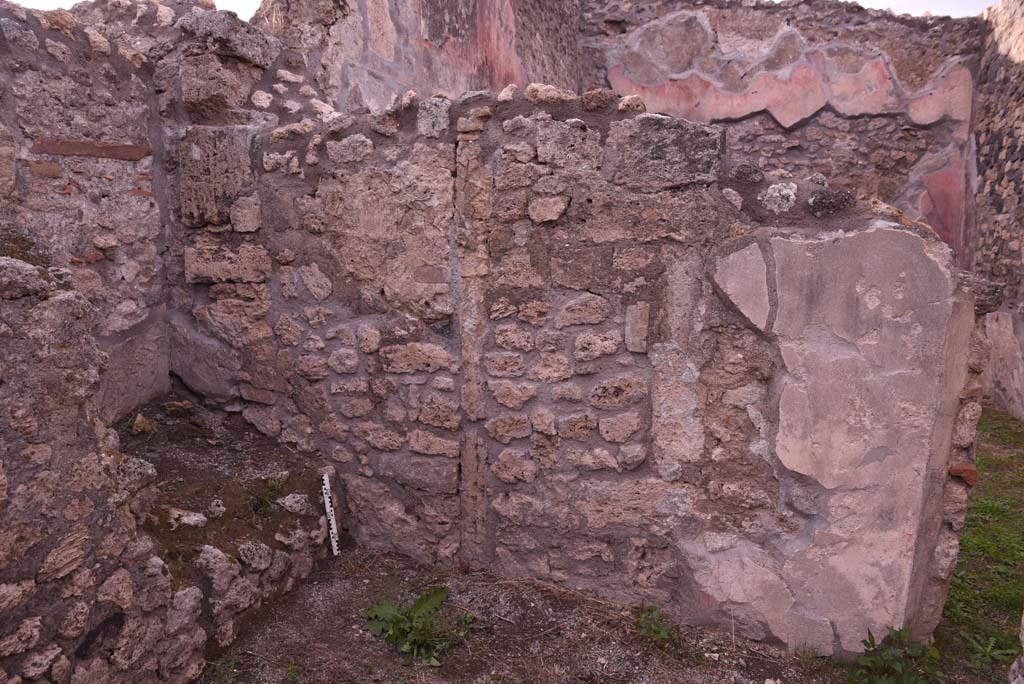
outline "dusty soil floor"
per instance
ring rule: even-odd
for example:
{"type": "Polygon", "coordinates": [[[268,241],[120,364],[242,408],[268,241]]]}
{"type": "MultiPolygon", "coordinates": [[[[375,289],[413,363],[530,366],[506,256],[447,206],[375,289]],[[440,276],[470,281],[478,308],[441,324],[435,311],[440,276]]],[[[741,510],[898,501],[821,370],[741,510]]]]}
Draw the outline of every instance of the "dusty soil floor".
{"type": "Polygon", "coordinates": [[[455,574],[416,565],[399,557],[346,548],[339,560],[327,563],[294,592],[269,608],[205,674],[201,684],[353,684],[357,683],[576,684],[763,684],[771,679],[780,684],[842,683],[844,673],[822,661],[793,655],[736,637],[735,647],[731,634],[688,630],[682,633],[679,646],[666,653],[634,633],[634,615],[621,607],[531,582],[499,579],[487,573],[455,574]],[[444,584],[452,590],[441,617],[453,626],[464,612],[476,617],[467,634],[443,655],[440,668],[418,663],[405,667],[396,652],[366,631],[362,612],[380,602],[410,603],[423,589],[444,584]]]}
{"type": "Polygon", "coordinates": [[[308,495],[311,501],[320,501],[319,474],[309,458],[254,430],[240,415],[204,408],[198,400],[181,391],[154,400],[117,424],[122,452],[150,461],[157,470],[155,498],[144,528],[155,540],[172,572],[175,588],[202,581],[193,562],[202,544],[211,544],[231,554],[244,541],[259,541],[275,546],[275,532],[286,531],[296,518],[272,503],[274,499],[294,492],[308,495]],[[168,514],[175,509],[206,514],[208,519],[202,527],[172,524],[168,514]],[[219,510],[216,516],[210,512],[216,506],[219,510]]]}

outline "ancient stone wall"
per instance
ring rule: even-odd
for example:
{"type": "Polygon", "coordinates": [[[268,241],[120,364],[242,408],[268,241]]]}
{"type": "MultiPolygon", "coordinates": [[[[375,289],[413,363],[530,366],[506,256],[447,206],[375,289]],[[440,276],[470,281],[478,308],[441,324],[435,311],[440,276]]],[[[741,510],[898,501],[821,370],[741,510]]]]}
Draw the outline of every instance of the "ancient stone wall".
{"type": "Polygon", "coordinates": [[[1005,0],[988,9],[984,16],[990,28],[985,42],[977,91],[978,109],[975,128],[978,146],[978,185],[977,189],[978,233],[973,269],[1004,285],[1008,302],[1018,305],[1022,297],[1021,266],[1021,227],[1024,223],[1024,202],[1019,198],[1024,191],[1024,65],[1024,4],[1019,0],[1005,0]]]}
{"type": "Polygon", "coordinates": [[[988,9],[984,16],[991,28],[985,42],[977,94],[978,108],[976,127],[978,146],[978,170],[977,197],[978,217],[977,246],[973,262],[974,270],[1002,286],[1005,291],[1005,304],[1002,311],[991,314],[986,322],[992,342],[993,354],[987,378],[988,393],[998,405],[1019,417],[1024,417],[1024,317],[1021,311],[1022,281],[1021,228],[1024,224],[1024,205],[1019,198],[1024,186],[1024,111],[1024,78],[1024,4],[1017,0],[1007,0],[988,9]]]}
{"type": "MultiPolygon", "coordinates": [[[[456,101],[407,93],[388,111],[356,116],[329,110],[304,73],[282,74],[276,63],[247,87],[296,90],[305,99],[203,112],[206,122],[182,127],[178,149],[181,280],[174,284],[172,369],[196,390],[238,406],[257,427],[308,454],[332,459],[346,483],[347,520],[359,542],[433,561],[487,565],[507,574],[552,580],[629,602],[656,600],[696,623],[735,620],[745,631],[828,652],[857,650],[866,628],[907,622],[926,635],[937,620],[962,518],[981,358],[969,356],[975,319],[969,296],[959,288],[951,251],[926,228],[916,229],[897,213],[874,214],[841,191],[765,175],[747,163],[724,168],[724,132],[643,111],[641,101],[598,90],[579,97],[548,85],[473,94],[456,101]],[[850,602],[834,599],[837,582],[850,602]]],[[[208,43],[205,74],[234,69],[237,58],[208,43]]],[[[204,81],[183,71],[183,108],[194,113],[204,81]]],[[[191,60],[199,48],[185,42],[180,59],[191,60]]],[[[256,102],[244,89],[232,102],[256,102]]]]}
{"type": "MultiPolygon", "coordinates": [[[[906,624],[925,637],[938,621],[973,478],[972,446],[986,345],[952,252],[928,227],[881,203],[860,202],[820,175],[806,181],[780,165],[762,170],[729,150],[734,130],[647,113],[640,97],[536,85],[450,98],[407,91],[370,113],[345,112],[347,82],[328,67],[333,28],[351,11],[334,3],[276,18],[265,5],[260,18],[279,38],[223,13],[190,6],[116,3],[45,15],[0,6],[10,88],[47,105],[36,109],[4,93],[7,252],[0,278],[6,368],[19,368],[0,416],[10,540],[33,534],[0,569],[3,591],[10,594],[17,628],[0,635],[2,665],[15,679],[46,671],[58,682],[185,681],[200,667],[205,640],[230,641],[240,614],[310,567],[310,546],[323,543],[323,526],[298,534],[289,571],[229,559],[238,543],[200,553],[198,582],[187,587],[138,525],[153,499],[143,464],[89,481],[88,503],[57,476],[92,463],[128,464],[101,423],[166,387],[168,370],[196,393],[305,455],[312,470],[333,466],[344,484],[344,524],[360,543],[434,562],[492,567],[502,574],[544,579],[630,603],[656,601],[686,622],[734,625],[745,633],[827,653],[856,652],[867,630],[906,624]],[[81,631],[61,632],[66,600],[81,601],[81,631]]],[[[516,37],[517,54],[534,69],[577,69],[551,60],[544,41],[563,42],[566,34],[534,28],[538,46],[516,37]]],[[[953,140],[961,121],[946,111],[921,129],[953,140]]],[[[398,9],[366,0],[358,13],[385,10],[393,20],[398,9]]],[[[456,12],[439,24],[442,38],[460,27],[456,12]]],[[[367,52],[345,65],[371,64],[367,52]]]]}
{"type": "Polygon", "coordinates": [[[161,481],[162,473],[147,461],[121,453],[118,433],[104,425],[98,392],[108,359],[96,343],[95,333],[103,328],[101,318],[86,296],[73,288],[69,271],[0,256],[0,406],[0,432],[3,448],[0,466],[0,676],[10,684],[26,681],[91,684],[195,681],[202,669],[207,645],[229,644],[244,613],[309,574],[315,551],[323,551],[324,521],[302,498],[293,498],[291,511],[281,508],[273,522],[267,519],[263,536],[273,547],[251,534],[241,539],[218,539],[215,534],[206,534],[194,549],[183,532],[167,532],[165,522],[154,524],[163,538],[155,540],[142,529],[167,515],[163,504],[154,513],[151,504],[169,499],[179,506],[184,497],[161,481]]]}
{"type": "Polygon", "coordinates": [[[70,287],[71,275],[64,269],[48,268],[0,256],[0,365],[4,373],[0,391],[0,432],[3,446],[0,481],[0,614],[5,631],[0,641],[0,673],[6,682],[36,681],[75,682],[144,681],[137,676],[144,669],[159,670],[166,681],[188,682],[198,674],[196,653],[206,639],[186,594],[173,592],[170,574],[148,538],[138,533],[147,490],[155,478],[151,464],[120,456],[116,432],[105,428],[95,399],[105,359],[93,336],[103,319],[83,294],[70,287]],[[133,674],[120,677],[110,674],[111,669],[133,674]]]}
{"type": "Polygon", "coordinates": [[[162,50],[158,38],[178,40],[174,8],[160,5],[123,6],[97,16],[96,6],[80,6],[82,20],[67,12],[31,13],[5,3],[0,9],[0,64],[4,74],[0,133],[0,420],[0,680],[14,684],[27,681],[88,683],[193,682],[202,670],[207,644],[229,643],[243,613],[310,572],[314,552],[323,550],[323,518],[306,510],[280,514],[282,528],[269,528],[271,546],[248,539],[209,539],[186,573],[180,563],[185,554],[144,533],[152,504],[166,488],[153,464],[120,453],[118,435],[108,423],[170,387],[164,262],[167,185],[151,59],[162,50]],[[243,561],[229,559],[217,544],[243,561]]]}
{"type": "Polygon", "coordinates": [[[957,251],[963,264],[969,264],[972,246],[974,151],[970,135],[973,109],[974,73],[983,32],[979,20],[899,17],[845,3],[811,1],[786,4],[724,0],[664,0],[643,3],[593,0],[584,3],[581,45],[583,86],[607,85],[623,93],[640,93],[650,109],[692,120],[725,124],[730,154],[789,171],[799,178],[822,172],[836,185],[863,197],[878,197],[927,222],[957,251]]]}
{"type": "Polygon", "coordinates": [[[163,320],[162,219],[157,197],[162,184],[163,170],[154,165],[154,128],[156,124],[151,78],[138,64],[146,60],[127,45],[109,41],[102,27],[80,26],[69,12],[31,13],[6,3],[0,10],[0,48],[4,106],[0,115],[0,254],[17,256],[24,253],[68,270],[75,288],[88,298],[99,316],[98,343],[110,356],[101,391],[100,411],[105,419],[113,418],[168,388],[166,327],[163,320]]]}

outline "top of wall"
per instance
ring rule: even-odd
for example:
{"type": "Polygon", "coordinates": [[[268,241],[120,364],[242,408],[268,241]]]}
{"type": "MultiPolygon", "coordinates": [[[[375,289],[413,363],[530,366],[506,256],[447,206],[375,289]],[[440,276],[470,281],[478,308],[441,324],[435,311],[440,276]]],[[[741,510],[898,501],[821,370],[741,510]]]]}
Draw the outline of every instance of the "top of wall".
{"type": "MultiPolygon", "coordinates": [[[[643,3],[607,0],[264,0],[251,23],[302,55],[303,67],[314,72],[318,87],[330,96],[338,108],[386,109],[394,95],[413,88],[425,95],[444,94],[453,98],[466,91],[484,88],[499,90],[507,84],[549,83],[578,91],[606,84],[603,61],[587,49],[679,11],[706,14],[712,41],[722,55],[751,52],[751,48],[795,30],[808,47],[844,43],[855,49],[886,53],[897,78],[910,92],[926,86],[937,69],[952,57],[979,54],[984,20],[900,16],[834,0],[806,0],[779,2],[728,0],[659,0],[643,3]]],[[[138,63],[158,56],[174,38],[174,23],[193,7],[213,9],[212,0],[132,3],[128,0],[93,0],[75,5],[70,11],[33,12],[3,1],[0,6],[22,16],[53,17],[59,28],[71,17],[138,63]]],[[[721,71],[723,84],[772,66],[744,63],[742,57],[721,71]]],[[[676,63],[701,50],[699,44],[665,44],[665,63],[676,63]]],[[[792,46],[784,42],[775,48],[769,60],[783,60],[792,46]]]]}
{"type": "MultiPolygon", "coordinates": [[[[909,92],[926,86],[937,70],[952,57],[976,57],[982,44],[984,21],[975,18],[919,17],[893,14],[887,11],[865,9],[855,4],[831,0],[804,0],[775,3],[763,1],[753,3],[736,0],[660,0],[643,4],[612,0],[588,0],[584,9],[581,29],[589,45],[602,45],[603,39],[616,40],[624,34],[680,12],[694,12],[705,16],[711,39],[706,52],[717,54],[714,58],[722,62],[719,72],[723,84],[738,87],[738,82],[763,70],[772,70],[785,63],[787,56],[803,47],[846,45],[849,49],[885,54],[891,63],[896,77],[909,92]],[[761,55],[766,42],[772,53],[758,62],[749,63],[748,55],[761,55]],[[777,40],[792,32],[800,38],[783,41],[777,40]]],[[[704,51],[700,42],[688,45],[675,42],[666,46],[665,63],[682,67],[688,56],[679,51],[693,51],[692,59],[704,51]]],[[[585,75],[585,79],[601,80],[600,71],[585,75]]]]}

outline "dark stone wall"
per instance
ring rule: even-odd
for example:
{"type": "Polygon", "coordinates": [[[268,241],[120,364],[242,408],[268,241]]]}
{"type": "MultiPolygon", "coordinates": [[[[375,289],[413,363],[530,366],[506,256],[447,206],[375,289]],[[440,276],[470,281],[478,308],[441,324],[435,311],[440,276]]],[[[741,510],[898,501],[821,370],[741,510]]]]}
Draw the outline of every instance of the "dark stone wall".
{"type": "Polygon", "coordinates": [[[1024,190],[1024,3],[1019,0],[1005,0],[987,11],[985,17],[992,29],[985,42],[978,81],[975,131],[978,148],[977,227],[972,265],[975,271],[1003,285],[1007,303],[1018,309],[1022,293],[1022,254],[1021,231],[1024,224],[1024,202],[1020,199],[1024,190]]]}
{"type": "Polygon", "coordinates": [[[984,25],[979,19],[913,18],[826,0],[812,0],[784,4],[722,0],[627,2],[619,0],[587,0],[582,8],[581,81],[584,88],[597,84],[642,96],[649,110],[727,126],[731,155],[757,162],[767,170],[782,169],[801,179],[820,171],[835,186],[865,198],[877,196],[929,225],[958,252],[961,264],[968,263],[973,221],[973,148],[970,138],[974,78],[984,25]]]}

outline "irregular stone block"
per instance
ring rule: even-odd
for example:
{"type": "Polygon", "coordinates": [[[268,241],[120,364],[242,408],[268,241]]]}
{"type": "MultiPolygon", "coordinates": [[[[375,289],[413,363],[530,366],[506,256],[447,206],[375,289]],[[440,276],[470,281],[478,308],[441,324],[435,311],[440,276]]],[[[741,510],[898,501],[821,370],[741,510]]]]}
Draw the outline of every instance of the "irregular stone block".
{"type": "Polygon", "coordinates": [[[356,424],[353,430],[353,434],[364,440],[376,449],[384,451],[395,451],[401,448],[406,440],[405,436],[379,423],[367,421],[356,424]]]}
{"type": "Polygon", "coordinates": [[[496,327],[494,332],[495,342],[498,346],[511,351],[519,351],[524,352],[531,351],[534,347],[533,334],[528,330],[523,329],[513,324],[503,324],[496,327]]]}
{"type": "Polygon", "coordinates": [[[484,360],[484,364],[488,374],[493,377],[500,378],[509,378],[522,376],[525,371],[522,355],[514,352],[493,352],[485,355],[484,360]]]}
{"type": "Polygon", "coordinates": [[[409,435],[409,447],[414,452],[427,455],[441,455],[456,459],[459,455],[460,449],[459,441],[443,438],[423,430],[414,430],[409,435]]]}
{"type": "Polygon", "coordinates": [[[497,402],[505,407],[518,410],[530,400],[537,395],[537,389],[535,385],[528,383],[521,383],[504,380],[489,380],[488,386],[497,402]]]}
{"type": "Polygon", "coordinates": [[[396,373],[433,372],[438,370],[451,368],[452,362],[450,355],[444,348],[432,343],[410,343],[402,345],[390,345],[381,348],[379,352],[386,372],[396,373]]]}
{"type": "Polygon", "coordinates": [[[528,374],[529,379],[547,383],[556,382],[570,378],[573,374],[572,364],[569,358],[561,354],[546,352],[542,352],[539,360],[530,370],[528,374]]]}
{"type": "Polygon", "coordinates": [[[560,329],[566,327],[576,325],[591,325],[598,324],[606,320],[611,310],[609,302],[604,298],[598,295],[587,293],[566,302],[560,309],[555,317],[555,327],[560,329]]]}
{"type": "Polygon", "coordinates": [[[536,477],[539,467],[531,460],[528,450],[506,448],[500,452],[490,467],[491,471],[503,482],[510,484],[517,482],[532,482],[536,477]]]}
{"type": "Polygon", "coordinates": [[[717,127],[693,123],[662,115],[641,114],[635,118],[613,122],[610,127],[604,154],[603,174],[613,183],[643,192],[653,192],[670,188],[677,188],[696,183],[710,183],[716,181],[724,142],[724,130],[717,127]]]}
{"type": "Polygon", "coordinates": [[[607,441],[617,443],[627,442],[641,427],[641,422],[640,415],[636,412],[627,412],[611,416],[603,417],[600,419],[599,430],[602,437],[607,441]]]}
{"type": "Polygon", "coordinates": [[[576,337],[574,344],[574,358],[579,361],[591,361],[617,352],[621,341],[621,335],[617,330],[601,334],[585,333],[576,337]]]}
{"type": "Polygon", "coordinates": [[[177,21],[176,28],[204,43],[217,54],[241,59],[259,67],[268,68],[274,62],[282,47],[277,39],[264,33],[247,22],[242,20],[233,12],[217,10],[205,10],[198,12],[187,12],[177,21]]]}
{"type": "Polygon", "coordinates": [[[558,427],[557,431],[559,436],[564,439],[580,441],[587,441],[592,435],[597,426],[597,417],[592,413],[588,411],[564,416],[558,419],[558,427]]]}
{"type": "Polygon", "coordinates": [[[239,74],[226,68],[216,56],[210,53],[186,56],[182,59],[181,74],[181,93],[183,104],[196,123],[222,123],[231,110],[242,107],[248,98],[249,84],[243,81],[239,74]]]}
{"type": "Polygon", "coordinates": [[[450,128],[449,114],[451,103],[446,97],[431,97],[420,102],[418,106],[417,131],[420,135],[430,138],[437,138],[450,128]]]}
{"type": "Polygon", "coordinates": [[[0,125],[0,208],[15,198],[16,186],[16,167],[19,148],[14,138],[6,127],[0,125]]]}
{"type": "Polygon", "coordinates": [[[331,353],[327,361],[328,366],[336,373],[343,374],[353,373],[358,370],[359,362],[359,358],[357,352],[351,349],[338,349],[331,353]]]}
{"type": "Polygon", "coordinates": [[[250,283],[260,283],[270,278],[272,271],[272,265],[270,256],[266,249],[257,245],[243,244],[236,253],[225,246],[212,243],[200,243],[195,247],[186,248],[184,255],[185,280],[189,283],[225,283],[229,282],[250,283]]]}
{"type": "Polygon", "coordinates": [[[0,639],[0,657],[4,657],[21,654],[33,648],[38,642],[40,635],[42,619],[38,617],[24,619],[16,629],[0,639]]]}
{"type": "Polygon", "coordinates": [[[596,386],[591,392],[588,399],[590,404],[596,408],[606,409],[617,408],[637,403],[644,399],[648,396],[648,384],[645,379],[637,375],[619,375],[605,380],[596,386]]]}
{"type": "Polygon", "coordinates": [[[529,437],[532,432],[532,424],[530,418],[524,414],[506,414],[491,419],[486,424],[486,430],[492,438],[506,445],[514,439],[529,437]]]}
{"type": "Polygon", "coordinates": [[[568,197],[554,196],[552,197],[539,197],[530,201],[528,208],[528,214],[531,220],[537,223],[550,223],[558,220],[564,213],[569,203],[568,197]]]}

